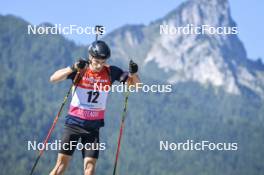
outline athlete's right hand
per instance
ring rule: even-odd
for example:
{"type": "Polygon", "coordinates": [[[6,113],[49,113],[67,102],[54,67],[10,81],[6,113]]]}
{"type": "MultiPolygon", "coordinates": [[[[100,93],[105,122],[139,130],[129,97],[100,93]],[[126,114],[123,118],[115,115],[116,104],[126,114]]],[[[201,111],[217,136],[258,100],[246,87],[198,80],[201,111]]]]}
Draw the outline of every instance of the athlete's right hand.
{"type": "Polygon", "coordinates": [[[73,71],[78,71],[76,70],[81,69],[85,68],[86,64],[88,64],[88,61],[87,61],[83,59],[80,59],[71,66],[73,67],[71,67],[73,71]]]}

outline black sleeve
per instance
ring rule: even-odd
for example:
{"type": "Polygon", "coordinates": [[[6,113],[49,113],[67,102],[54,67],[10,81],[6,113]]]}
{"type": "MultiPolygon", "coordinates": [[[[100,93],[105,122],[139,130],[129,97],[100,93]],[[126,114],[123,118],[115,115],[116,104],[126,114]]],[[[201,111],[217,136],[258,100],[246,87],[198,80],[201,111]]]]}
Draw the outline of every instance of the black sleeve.
{"type": "Polygon", "coordinates": [[[76,71],[74,72],[73,72],[67,76],[67,79],[71,79],[73,81],[77,73],[76,71]]]}
{"type": "Polygon", "coordinates": [[[128,77],[128,72],[124,71],[120,68],[116,66],[110,66],[110,70],[111,82],[114,83],[114,81],[118,81],[123,83],[126,82],[126,81],[128,77]]]}

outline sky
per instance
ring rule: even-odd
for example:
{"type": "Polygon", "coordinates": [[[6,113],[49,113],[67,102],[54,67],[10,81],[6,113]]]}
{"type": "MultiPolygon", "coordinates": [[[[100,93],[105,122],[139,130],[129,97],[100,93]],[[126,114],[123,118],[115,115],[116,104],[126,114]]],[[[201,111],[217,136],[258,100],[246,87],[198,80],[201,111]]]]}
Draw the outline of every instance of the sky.
{"type": "MultiPolygon", "coordinates": [[[[58,1],[47,0],[43,1],[31,0],[26,1],[14,0],[2,1],[0,7],[0,15],[12,14],[18,16],[35,25],[45,22],[49,22],[55,24],[61,24],[66,26],[72,24],[80,26],[93,26],[97,24],[103,24],[106,29],[106,33],[110,32],[113,30],[126,24],[144,24],[146,25],[155,20],[161,18],[186,0],[155,0],[157,1],[149,0],[119,0],[111,1],[107,0],[93,1],[84,0],[68,1],[56,0],[58,1]]],[[[264,5],[264,1],[260,0],[243,1],[239,0],[229,0],[231,9],[231,15],[236,22],[238,27],[239,34],[238,34],[246,49],[249,58],[254,59],[261,58],[264,62],[264,51],[263,47],[264,35],[262,31],[264,27],[263,19],[264,15],[263,9],[264,5]]],[[[74,40],[78,44],[88,44],[95,38],[91,35],[70,35],[69,38],[74,40]]]]}

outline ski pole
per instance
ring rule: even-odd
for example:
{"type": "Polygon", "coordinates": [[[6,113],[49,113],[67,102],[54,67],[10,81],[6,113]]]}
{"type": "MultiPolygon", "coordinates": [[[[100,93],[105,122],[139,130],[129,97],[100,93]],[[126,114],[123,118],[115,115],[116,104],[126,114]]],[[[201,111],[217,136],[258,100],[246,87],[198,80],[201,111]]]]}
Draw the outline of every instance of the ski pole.
{"type": "Polygon", "coordinates": [[[52,133],[59,118],[63,108],[68,98],[70,93],[71,93],[73,87],[74,87],[74,91],[72,92],[75,92],[77,87],[78,82],[80,81],[85,71],[83,71],[81,75],[80,72],[77,72],[76,76],[67,93],[65,96],[63,101],[55,118],[54,119],[53,123],[44,141],[44,148],[39,151],[38,157],[37,157],[33,166],[31,170],[30,175],[33,175],[35,169],[39,161],[39,160],[43,153],[45,149],[47,143],[51,135],[51,133],[52,133]]]}
{"type": "Polygon", "coordinates": [[[116,171],[119,155],[121,145],[121,141],[124,127],[124,124],[127,112],[127,107],[128,101],[129,91],[127,91],[125,96],[125,100],[124,107],[122,114],[122,118],[120,128],[118,140],[118,144],[116,154],[114,166],[113,175],[117,174],[116,173],[116,171]]]}
{"type": "Polygon", "coordinates": [[[95,30],[96,37],[95,39],[97,42],[99,35],[102,35],[104,31],[104,26],[100,25],[96,25],[94,30],[95,30]]]}

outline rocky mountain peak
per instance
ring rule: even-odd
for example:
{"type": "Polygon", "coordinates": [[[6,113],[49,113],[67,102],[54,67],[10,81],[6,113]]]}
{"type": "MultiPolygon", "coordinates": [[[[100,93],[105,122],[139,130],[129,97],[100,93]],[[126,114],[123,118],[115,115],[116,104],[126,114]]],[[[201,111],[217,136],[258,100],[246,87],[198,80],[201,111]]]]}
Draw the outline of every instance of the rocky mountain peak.
{"type": "Polygon", "coordinates": [[[117,30],[123,30],[127,37],[120,37],[120,35],[109,34],[107,38],[113,46],[113,58],[123,58],[132,55],[137,57],[139,62],[143,63],[142,73],[148,77],[159,80],[166,81],[173,84],[191,81],[198,82],[204,85],[210,84],[216,87],[222,87],[229,93],[236,94],[240,94],[241,90],[245,88],[264,96],[263,86],[264,88],[263,74],[264,66],[247,58],[246,50],[238,37],[239,30],[231,16],[229,4],[227,0],[190,0],[183,3],[164,17],[153,22],[146,26],[130,26],[131,30],[126,26],[117,30]]]}

